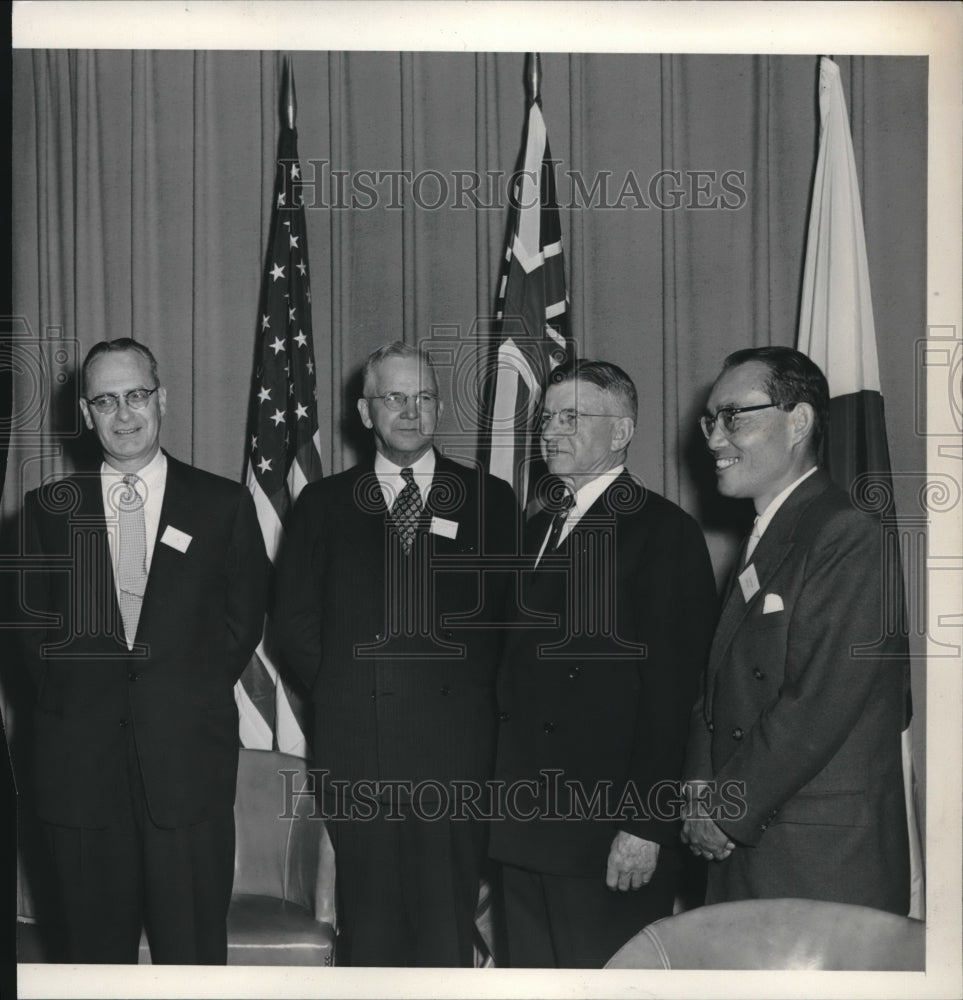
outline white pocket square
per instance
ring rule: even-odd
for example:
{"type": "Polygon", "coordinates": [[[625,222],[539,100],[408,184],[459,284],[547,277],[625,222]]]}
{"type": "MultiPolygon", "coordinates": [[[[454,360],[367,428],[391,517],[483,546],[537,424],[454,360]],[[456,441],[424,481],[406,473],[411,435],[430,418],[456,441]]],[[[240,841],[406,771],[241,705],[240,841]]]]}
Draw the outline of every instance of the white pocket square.
{"type": "Polygon", "coordinates": [[[784,607],[783,601],[779,595],[771,593],[767,593],[764,599],[763,614],[768,614],[783,611],[784,607]]]}

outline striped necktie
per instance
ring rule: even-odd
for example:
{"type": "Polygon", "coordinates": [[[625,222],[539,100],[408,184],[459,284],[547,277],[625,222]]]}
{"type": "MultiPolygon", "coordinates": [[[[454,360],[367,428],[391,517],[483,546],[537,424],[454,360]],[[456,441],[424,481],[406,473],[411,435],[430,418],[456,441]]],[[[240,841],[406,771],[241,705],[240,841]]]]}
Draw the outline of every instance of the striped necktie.
{"type": "Polygon", "coordinates": [[[128,646],[132,648],[136,635],[147,578],[146,557],[146,530],[144,508],[144,499],[138,491],[137,484],[141,482],[138,476],[130,474],[123,476],[124,489],[118,495],[119,548],[118,573],[119,604],[128,646]]]}
{"type": "Polygon", "coordinates": [[[558,547],[562,531],[571,509],[575,503],[575,496],[567,490],[559,502],[559,509],[555,514],[552,521],[548,538],[544,551],[549,554],[558,547]]]}
{"type": "Polygon", "coordinates": [[[412,467],[406,467],[401,470],[401,475],[405,485],[393,504],[390,514],[401,539],[404,555],[410,555],[414,538],[423,508],[423,504],[419,488],[414,478],[412,467]]]}
{"type": "Polygon", "coordinates": [[[754,551],[761,538],[758,528],[759,517],[757,516],[754,522],[747,544],[744,562],[744,566],[748,566],[754,551]]]}

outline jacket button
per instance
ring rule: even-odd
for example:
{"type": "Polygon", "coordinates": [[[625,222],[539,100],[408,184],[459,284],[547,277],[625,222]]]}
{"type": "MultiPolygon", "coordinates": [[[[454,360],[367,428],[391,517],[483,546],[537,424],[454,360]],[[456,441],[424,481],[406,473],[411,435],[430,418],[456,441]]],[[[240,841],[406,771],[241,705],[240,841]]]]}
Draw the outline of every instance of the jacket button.
{"type": "Polygon", "coordinates": [[[376,692],[377,691],[373,690],[370,693],[370,699],[375,700],[377,696],[376,692]]]}
{"type": "Polygon", "coordinates": [[[766,675],[758,668],[753,668],[753,676],[758,680],[762,680],[766,675]]]}
{"type": "Polygon", "coordinates": [[[124,728],[126,728],[128,724],[128,720],[125,718],[121,718],[119,721],[119,727],[123,729],[124,728]]]}
{"type": "Polygon", "coordinates": [[[131,670],[128,674],[128,681],[135,682],[138,678],[138,674],[131,670]]]}
{"type": "Polygon", "coordinates": [[[707,727],[710,732],[714,732],[714,724],[711,720],[707,723],[707,727]]]}
{"type": "Polygon", "coordinates": [[[449,695],[450,691],[449,685],[443,685],[440,689],[440,693],[444,696],[449,695]]]}
{"type": "Polygon", "coordinates": [[[549,735],[554,733],[556,727],[554,723],[550,722],[545,722],[543,725],[543,730],[545,734],[549,735]]]}
{"type": "Polygon", "coordinates": [[[739,727],[735,727],[737,728],[733,729],[731,735],[733,739],[738,741],[742,739],[744,735],[744,731],[739,727]]]}
{"type": "Polygon", "coordinates": [[[500,712],[498,717],[500,722],[507,722],[511,719],[510,713],[506,711],[500,712]]]}
{"type": "Polygon", "coordinates": [[[568,675],[569,679],[574,680],[579,676],[580,672],[580,667],[574,666],[568,671],[568,675]]]}

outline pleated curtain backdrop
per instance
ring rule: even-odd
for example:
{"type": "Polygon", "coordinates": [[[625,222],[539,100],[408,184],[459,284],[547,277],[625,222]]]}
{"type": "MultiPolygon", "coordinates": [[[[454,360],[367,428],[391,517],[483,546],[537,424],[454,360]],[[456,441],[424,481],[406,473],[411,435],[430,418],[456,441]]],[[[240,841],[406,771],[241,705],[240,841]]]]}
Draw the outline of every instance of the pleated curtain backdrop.
{"type": "MultiPolygon", "coordinates": [[[[4,548],[14,552],[23,492],[96,456],[78,429],[76,364],[94,341],[131,335],[153,348],[169,396],[162,441],[173,455],[236,480],[242,477],[246,420],[280,116],[281,54],[250,52],[16,50],[13,54],[14,303],[31,347],[48,360],[46,372],[22,370],[15,378],[15,416],[30,414],[32,433],[15,430],[2,506],[4,548]]],[[[725,354],[747,345],[794,344],[818,126],[818,56],[548,54],[542,55],[542,102],[558,178],[573,333],[582,355],[616,360],[636,379],[642,407],[629,468],[701,520],[719,577],[727,571],[745,515],[742,505],[718,502],[696,419],[725,354]]],[[[307,205],[322,457],[326,474],[354,464],[361,446],[355,412],[357,370],[369,351],[386,340],[468,335],[477,317],[491,316],[506,230],[508,177],[518,164],[525,111],[523,53],[296,52],[298,127],[307,205]],[[477,175],[476,204],[466,192],[477,175]]],[[[926,58],[862,57],[840,59],[861,182],[882,381],[894,470],[924,470],[923,440],[915,433],[915,341],[925,336],[926,58]]],[[[450,405],[441,430],[455,455],[474,454],[475,432],[450,405]]],[[[902,514],[920,515],[910,482],[896,495],[902,514]]],[[[9,672],[0,699],[9,724],[12,716],[9,672]]],[[[471,390],[446,373],[445,392],[471,390]]]]}

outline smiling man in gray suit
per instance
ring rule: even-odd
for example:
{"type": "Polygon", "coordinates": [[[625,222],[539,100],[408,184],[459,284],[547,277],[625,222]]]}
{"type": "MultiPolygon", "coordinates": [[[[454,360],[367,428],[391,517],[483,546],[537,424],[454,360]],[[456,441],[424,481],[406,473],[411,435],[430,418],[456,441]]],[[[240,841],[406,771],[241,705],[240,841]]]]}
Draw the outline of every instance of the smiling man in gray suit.
{"type": "Polygon", "coordinates": [[[141,928],[146,926],[153,963],[225,964],[227,955],[226,920],[234,874],[234,803],[239,739],[233,687],[258,642],[265,612],[270,569],[251,497],[243,486],[179,462],[159,448],[160,427],[168,403],[154,357],[144,345],[126,338],[96,344],[82,365],[80,410],[102,446],[101,468],[42,485],[25,498],[25,554],[43,567],[25,571],[26,612],[47,622],[24,631],[27,663],[37,685],[33,763],[36,800],[59,894],[69,962],[137,963],[141,928]]]}
{"type": "Polygon", "coordinates": [[[884,633],[884,602],[902,602],[897,573],[885,565],[880,525],[854,509],[819,464],[820,443],[828,422],[829,394],[825,376],[808,357],[787,347],[742,350],[726,359],[701,421],[722,496],[753,499],[757,520],[731,580],[710,655],[703,693],[692,715],[686,768],[691,805],[682,836],[694,853],[710,860],[707,903],[766,897],[799,897],[851,903],[907,914],[909,904],[908,845],[901,767],[901,732],[908,678],[906,637],[884,633]]]}

